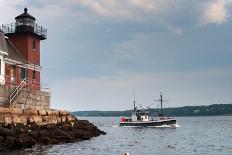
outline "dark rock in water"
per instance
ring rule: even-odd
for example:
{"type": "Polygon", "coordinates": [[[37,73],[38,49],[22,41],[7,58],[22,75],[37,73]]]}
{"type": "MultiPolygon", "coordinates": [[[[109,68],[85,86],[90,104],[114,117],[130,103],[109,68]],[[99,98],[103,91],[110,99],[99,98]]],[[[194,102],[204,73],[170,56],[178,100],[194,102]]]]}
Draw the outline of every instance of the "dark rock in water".
{"type": "Polygon", "coordinates": [[[13,150],[33,147],[37,144],[48,145],[48,144],[52,144],[69,143],[76,142],[80,140],[88,140],[93,137],[106,134],[106,133],[98,129],[97,127],[85,120],[76,120],[78,119],[74,120],[76,121],[54,124],[39,125],[35,123],[28,124],[30,125],[16,124],[0,125],[0,151],[13,150]]]}

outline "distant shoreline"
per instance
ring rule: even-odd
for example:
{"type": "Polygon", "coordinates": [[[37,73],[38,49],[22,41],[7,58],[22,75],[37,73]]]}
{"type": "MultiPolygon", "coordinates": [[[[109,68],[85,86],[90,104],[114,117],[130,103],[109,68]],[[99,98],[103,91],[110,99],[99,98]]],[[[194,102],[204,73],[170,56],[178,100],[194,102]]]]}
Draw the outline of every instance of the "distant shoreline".
{"type": "MultiPolygon", "coordinates": [[[[232,116],[232,104],[212,104],[214,105],[204,106],[188,106],[173,108],[164,108],[164,111],[165,115],[169,116],[182,117],[187,117],[206,116],[232,116]]],[[[130,116],[132,111],[133,110],[127,110],[123,111],[76,111],[71,113],[73,114],[80,117],[113,117],[130,116]]],[[[160,111],[160,109],[156,108],[154,109],[150,109],[150,113],[152,114],[161,112],[160,111]]]]}
{"type": "MultiPolygon", "coordinates": [[[[231,115],[205,115],[193,116],[172,116],[175,117],[179,118],[178,117],[180,118],[181,117],[216,117],[214,116],[220,117],[221,116],[221,117],[225,116],[232,117],[232,113],[231,115]]],[[[83,117],[83,118],[87,117],[91,118],[92,117],[96,117],[94,118],[99,117],[99,118],[102,117],[106,117],[107,119],[107,117],[111,118],[109,117],[113,118],[124,117],[122,116],[86,116],[74,115],[77,117],[83,117]]]]}

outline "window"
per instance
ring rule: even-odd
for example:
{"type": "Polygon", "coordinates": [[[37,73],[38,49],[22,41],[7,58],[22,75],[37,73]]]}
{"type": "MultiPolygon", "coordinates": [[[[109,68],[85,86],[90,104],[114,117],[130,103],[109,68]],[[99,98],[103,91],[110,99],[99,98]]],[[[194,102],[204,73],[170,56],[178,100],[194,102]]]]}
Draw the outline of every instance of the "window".
{"type": "Polygon", "coordinates": [[[36,49],[36,43],[37,42],[33,41],[33,49],[36,49]]]}
{"type": "Polygon", "coordinates": [[[35,79],[36,77],[35,73],[36,74],[35,70],[34,69],[33,72],[32,78],[35,79]]]}
{"type": "Polygon", "coordinates": [[[24,80],[26,77],[26,69],[25,68],[21,68],[21,80],[24,80]]]}

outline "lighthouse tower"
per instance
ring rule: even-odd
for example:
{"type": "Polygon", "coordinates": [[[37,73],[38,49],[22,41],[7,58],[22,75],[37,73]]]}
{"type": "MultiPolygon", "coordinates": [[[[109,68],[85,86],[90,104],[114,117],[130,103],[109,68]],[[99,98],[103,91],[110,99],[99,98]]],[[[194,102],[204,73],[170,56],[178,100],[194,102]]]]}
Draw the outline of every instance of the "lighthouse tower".
{"type": "Polygon", "coordinates": [[[40,86],[40,73],[41,69],[40,62],[40,42],[41,40],[45,40],[47,37],[47,29],[43,28],[43,27],[36,24],[36,18],[29,14],[27,8],[25,8],[23,13],[16,17],[15,18],[15,23],[7,25],[3,25],[2,28],[9,40],[18,50],[25,59],[26,60],[26,64],[15,63],[14,65],[17,66],[27,66],[25,67],[16,67],[12,69],[12,64],[10,70],[13,74],[18,75],[16,80],[17,82],[15,83],[21,83],[19,82],[25,79],[28,81],[32,81],[34,87],[35,85],[38,89],[40,86]]]}

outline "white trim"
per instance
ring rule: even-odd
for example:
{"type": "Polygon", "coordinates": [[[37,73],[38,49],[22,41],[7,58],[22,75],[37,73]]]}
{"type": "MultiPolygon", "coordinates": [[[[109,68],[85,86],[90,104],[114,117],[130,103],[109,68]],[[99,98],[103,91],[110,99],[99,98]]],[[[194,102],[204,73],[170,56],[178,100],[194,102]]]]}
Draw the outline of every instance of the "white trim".
{"type": "Polygon", "coordinates": [[[8,55],[8,53],[0,50],[0,54],[3,55],[8,55]]]}
{"type": "Polygon", "coordinates": [[[4,58],[5,63],[13,65],[17,65],[17,66],[29,69],[34,70],[40,72],[42,69],[42,67],[38,65],[30,64],[25,64],[21,62],[7,58],[4,58]]]}
{"type": "Polygon", "coordinates": [[[42,69],[42,67],[37,65],[31,64],[26,64],[26,67],[29,69],[34,70],[40,72],[42,69]]]}
{"type": "Polygon", "coordinates": [[[7,58],[3,58],[3,59],[5,62],[6,63],[14,65],[17,64],[20,66],[26,65],[21,62],[7,58]]]}
{"type": "Polygon", "coordinates": [[[5,61],[3,59],[4,56],[0,55],[0,61],[1,59],[0,64],[1,68],[0,73],[1,77],[0,75],[0,83],[1,85],[5,85],[5,76],[4,78],[5,74],[5,61]]]}

